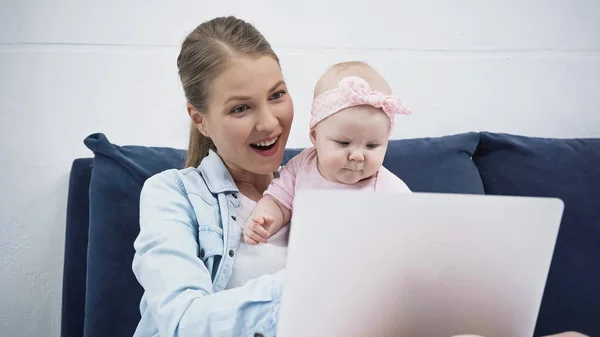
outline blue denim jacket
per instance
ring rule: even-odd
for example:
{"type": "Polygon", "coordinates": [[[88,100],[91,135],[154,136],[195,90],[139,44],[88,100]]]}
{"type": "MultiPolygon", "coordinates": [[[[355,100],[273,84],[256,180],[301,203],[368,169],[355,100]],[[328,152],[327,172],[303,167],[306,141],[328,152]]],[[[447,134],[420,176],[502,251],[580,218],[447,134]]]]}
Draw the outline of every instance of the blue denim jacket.
{"type": "Polygon", "coordinates": [[[233,264],[241,238],[241,230],[236,223],[236,209],[239,205],[238,190],[229,172],[218,155],[212,151],[202,161],[199,167],[164,171],[148,179],[143,186],[140,199],[140,233],[134,244],[133,272],[145,291],[140,304],[141,318],[134,337],[265,336],[275,336],[285,275],[285,269],[273,275],[265,275],[249,282],[239,288],[224,290],[231,276],[233,264]]]}

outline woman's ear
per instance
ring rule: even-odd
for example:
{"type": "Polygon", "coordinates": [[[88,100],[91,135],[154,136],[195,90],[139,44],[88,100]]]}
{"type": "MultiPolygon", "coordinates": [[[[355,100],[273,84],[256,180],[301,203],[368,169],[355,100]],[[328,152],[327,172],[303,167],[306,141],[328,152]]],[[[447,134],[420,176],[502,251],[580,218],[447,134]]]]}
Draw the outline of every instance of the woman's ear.
{"type": "Polygon", "coordinates": [[[309,133],[310,140],[313,145],[316,145],[316,132],[315,128],[312,128],[309,133]]]}
{"type": "Polygon", "coordinates": [[[206,137],[208,137],[208,132],[206,126],[206,121],[205,116],[198,111],[191,103],[187,103],[186,107],[189,115],[193,123],[199,131],[200,133],[206,137]]]}

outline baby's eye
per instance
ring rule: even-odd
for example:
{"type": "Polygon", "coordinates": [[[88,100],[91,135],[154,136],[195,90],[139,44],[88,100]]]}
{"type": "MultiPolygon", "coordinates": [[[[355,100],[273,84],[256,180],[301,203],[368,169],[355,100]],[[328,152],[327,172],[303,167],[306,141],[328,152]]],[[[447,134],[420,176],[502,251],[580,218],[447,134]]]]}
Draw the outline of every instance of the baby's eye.
{"type": "Polygon", "coordinates": [[[283,90],[281,91],[280,91],[276,93],[275,93],[271,96],[271,100],[276,100],[281,98],[285,93],[285,91],[283,90]]]}
{"type": "Polygon", "coordinates": [[[245,112],[248,108],[249,107],[245,105],[241,105],[236,107],[231,110],[231,113],[241,113],[245,112]]]}
{"type": "Polygon", "coordinates": [[[372,149],[376,148],[380,145],[376,144],[367,144],[367,148],[372,149]]]}
{"type": "Polygon", "coordinates": [[[349,144],[349,142],[345,141],[337,141],[336,139],[336,143],[337,143],[342,146],[348,146],[349,144]]]}

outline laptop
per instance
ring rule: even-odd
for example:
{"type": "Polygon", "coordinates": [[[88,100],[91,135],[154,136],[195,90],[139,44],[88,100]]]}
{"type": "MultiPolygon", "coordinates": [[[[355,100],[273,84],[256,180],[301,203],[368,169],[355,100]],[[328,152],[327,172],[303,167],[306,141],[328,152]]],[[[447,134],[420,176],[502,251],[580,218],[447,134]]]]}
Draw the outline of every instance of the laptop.
{"type": "Polygon", "coordinates": [[[529,337],[533,334],[562,216],[564,205],[560,199],[496,196],[417,193],[397,194],[339,191],[302,191],[296,195],[289,242],[286,283],[283,293],[277,337],[313,336],[371,336],[448,337],[463,334],[476,334],[488,337],[529,337]]]}

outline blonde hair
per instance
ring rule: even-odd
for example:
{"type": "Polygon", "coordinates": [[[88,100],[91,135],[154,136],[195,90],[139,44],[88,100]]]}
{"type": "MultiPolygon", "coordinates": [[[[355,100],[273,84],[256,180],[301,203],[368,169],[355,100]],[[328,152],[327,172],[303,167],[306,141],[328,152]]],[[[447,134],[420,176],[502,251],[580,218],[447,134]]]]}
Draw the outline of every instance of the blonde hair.
{"type": "Polygon", "coordinates": [[[313,98],[318,96],[324,92],[338,86],[339,81],[343,78],[349,76],[357,76],[366,80],[373,89],[387,94],[391,94],[391,88],[387,82],[375,69],[365,62],[359,61],[348,61],[335,64],[327,69],[327,70],[320,78],[315,85],[313,98]]]}
{"type": "MultiPolygon", "coordinates": [[[[267,55],[273,57],[279,64],[279,59],[263,35],[251,24],[235,17],[219,17],[202,23],[187,36],[182,44],[177,60],[178,72],[187,101],[200,113],[206,113],[209,100],[209,84],[225,70],[231,58],[241,56],[258,56],[267,55]]],[[[192,122],[190,128],[190,135],[186,162],[184,167],[196,167],[208,153],[210,149],[216,149],[212,140],[200,133],[192,122]]]]}

